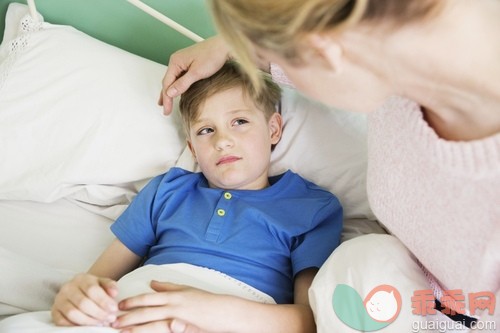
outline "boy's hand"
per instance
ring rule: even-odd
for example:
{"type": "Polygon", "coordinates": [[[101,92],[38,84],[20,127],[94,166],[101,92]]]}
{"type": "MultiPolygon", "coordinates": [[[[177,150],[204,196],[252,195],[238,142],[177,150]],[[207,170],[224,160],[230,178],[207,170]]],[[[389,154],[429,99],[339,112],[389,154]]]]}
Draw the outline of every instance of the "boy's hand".
{"type": "Polygon", "coordinates": [[[51,311],[52,318],[54,323],[59,326],[108,326],[116,320],[118,309],[117,303],[114,298],[118,295],[118,289],[115,281],[105,278],[100,278],[90,274],[79,274],[68,282],[64,284],[56,296],[51,311]]]}
{"type": "Polygon", "coordinates": [[[226,312],[224,308],[230,305],[227,297],[210,293],[196,288],[175,284],[152,281],[151,288],[157,292],[138,295],[121,301],[118,307],[126,313],[121,314],[112,326],[125,332],[138,333],[146,332],[150,333],[154,332],[183,333],[200,333],[219,332],[228,326],[220,319],[214,317],[214,312],[226,318],[226,312]]]}

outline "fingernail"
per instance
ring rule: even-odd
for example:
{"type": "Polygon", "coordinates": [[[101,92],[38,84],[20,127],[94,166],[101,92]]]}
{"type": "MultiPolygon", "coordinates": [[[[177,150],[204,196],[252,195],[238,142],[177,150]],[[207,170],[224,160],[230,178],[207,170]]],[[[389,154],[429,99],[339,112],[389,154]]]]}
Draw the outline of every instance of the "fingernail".
{"type": "Polygon", "coordinates": [[[176,96],[177,96],[178,90],[176,88],[172,87],[167,90],[167,95],[172,98],[176,96]]]}
{"type": "Polygon", "coordinates": [[[186,324],[182,322],[175,320],[173,320],[171,324],[171,330],[175,333],[182,333],[184,332],[186,328],[186,324]]]}

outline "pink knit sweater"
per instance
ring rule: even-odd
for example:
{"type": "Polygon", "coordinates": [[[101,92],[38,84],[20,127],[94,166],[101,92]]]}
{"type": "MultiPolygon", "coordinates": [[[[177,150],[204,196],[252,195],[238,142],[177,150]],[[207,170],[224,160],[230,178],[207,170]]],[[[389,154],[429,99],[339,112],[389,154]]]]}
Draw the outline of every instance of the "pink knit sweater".
{"type": "Polygon", "coordinates": [[[432,273],[444,289],[462,289],[465,296],[469,293],[486,291],[493,292],[499,297],[500,281],[500,133],[481,140],[463,142],[442,140],[425,121],[418,105],[404,98],[393,97],[379,110],[369,115],[368,132],[368,193],[371,206],[379,221],[405,244],[427,270],[432,273]]]}

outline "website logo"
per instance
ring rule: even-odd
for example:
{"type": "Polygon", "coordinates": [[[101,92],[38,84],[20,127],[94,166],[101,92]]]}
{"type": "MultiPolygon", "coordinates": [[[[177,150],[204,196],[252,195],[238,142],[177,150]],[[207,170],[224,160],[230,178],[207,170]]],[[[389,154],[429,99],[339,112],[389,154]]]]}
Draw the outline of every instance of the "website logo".
{"type": "Polygon", "coordinates": [[[363,300],[357,291],[345,284],[340,284],[336,286],[333,294],[332,303],[334,311],[339,319],[348,326],[356,330],[366,332],[377,331],[391,324],[397,317],[401,309],[402,301],[401,295],[397,289],[390,285],[380,285],[371,290],[363,300]]]}

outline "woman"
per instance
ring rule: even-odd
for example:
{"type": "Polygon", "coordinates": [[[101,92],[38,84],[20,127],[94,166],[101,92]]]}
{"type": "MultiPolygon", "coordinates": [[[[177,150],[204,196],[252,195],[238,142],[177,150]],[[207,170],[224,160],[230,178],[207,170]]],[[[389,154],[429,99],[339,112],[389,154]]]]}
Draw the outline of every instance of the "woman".
{"type": "MultiPolygon", "coordinates": [[[[164,80],[163,101],[169,113],[169,100],[194,80],[203,76],[228,55],[228,45],[257,85],[255,59],[278,64],[297,88],[314,98],[336,107],[356,112],[369,112],[369,148],[368,193],[371,206],[377,217],[414,255],[438,301],[446,290],[460,289],[465,297],[473,293],[487,291],[496,295],[498,305],[500,297],[500,94],[500,19],[500,0],[336,0],[240,1],[218,0],[211,2],[214,18],[223,40],[216,38],[174,56],[164,80]],[[204,47],[203,56],[197,51],[204,47]]],[[[494,320],[500,325],[498,313],[492,316],[484,310],[482,320],[494,320]]],[[[454,308],[452,302],[446,302],[447,306],[454,308]]]]}

